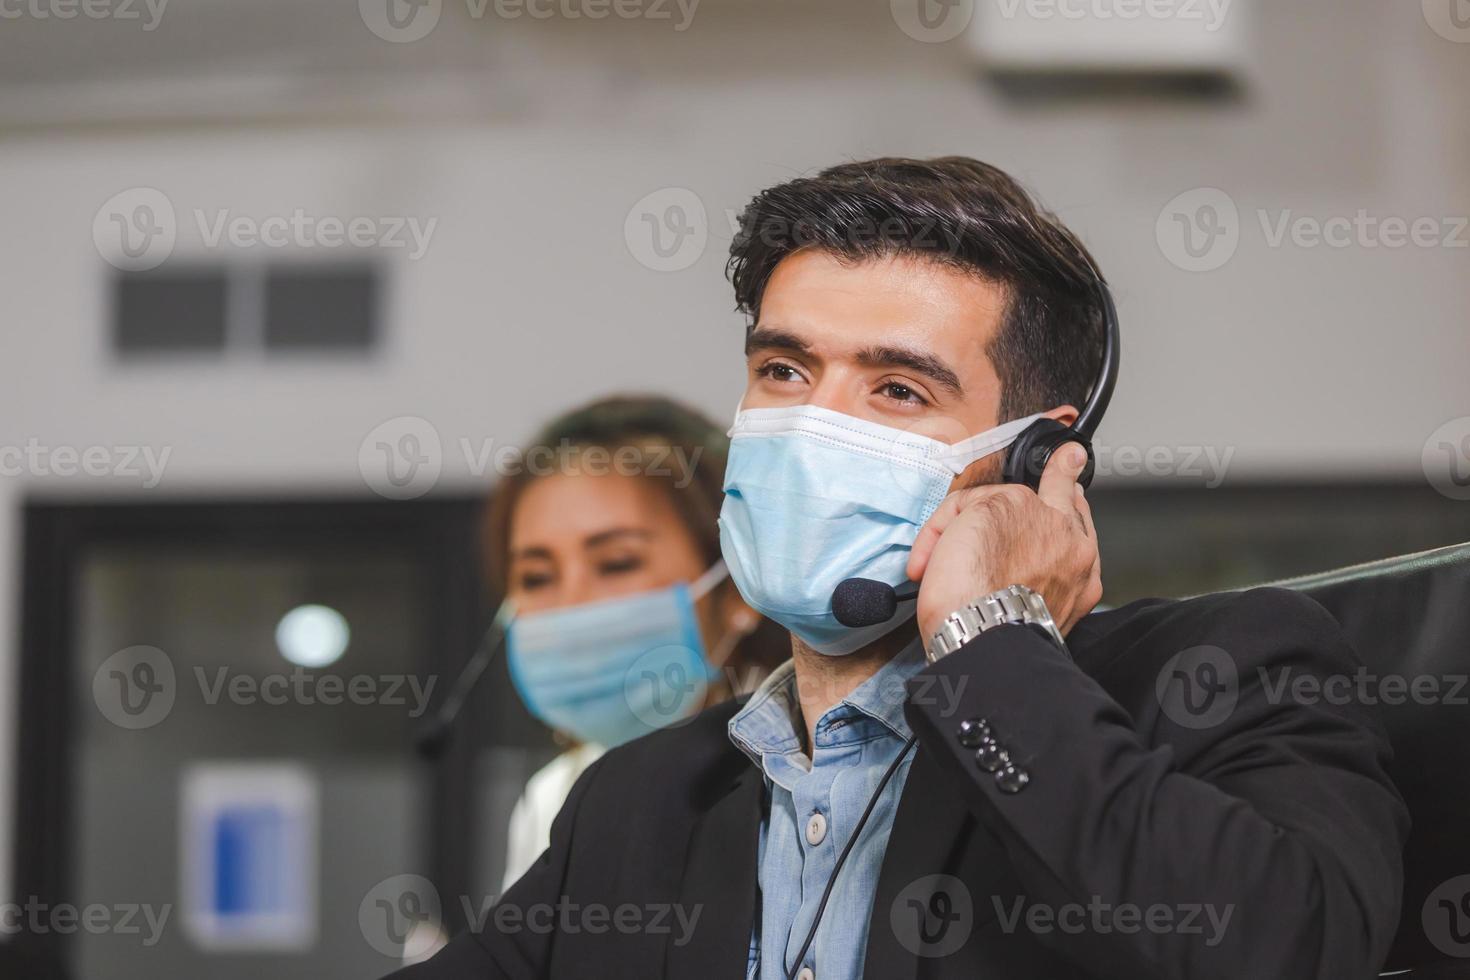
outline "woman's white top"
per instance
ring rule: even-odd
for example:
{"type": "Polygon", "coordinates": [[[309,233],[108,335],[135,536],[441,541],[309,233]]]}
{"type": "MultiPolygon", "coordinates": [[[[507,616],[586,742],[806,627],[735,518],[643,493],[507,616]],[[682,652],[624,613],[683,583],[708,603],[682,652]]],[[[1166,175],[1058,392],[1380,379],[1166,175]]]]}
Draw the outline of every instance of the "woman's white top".
{"type": "Polygon", "coordinates": [[[576,781],[584,771],[605,752],[601,746],[582,744],[561,754],[532,776],[512,811],[509,824],[505,875],[502,890],[507,890],[522,876],[549,845],[551,825],[576,781]]]}

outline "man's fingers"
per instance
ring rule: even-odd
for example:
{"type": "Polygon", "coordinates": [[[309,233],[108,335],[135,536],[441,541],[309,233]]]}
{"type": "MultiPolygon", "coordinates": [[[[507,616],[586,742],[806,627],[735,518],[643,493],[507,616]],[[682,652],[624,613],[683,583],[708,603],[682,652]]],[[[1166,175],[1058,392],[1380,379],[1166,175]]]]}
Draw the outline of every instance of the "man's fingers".
{"type": "Polygon", "coordinates": [[[920,530],[912,547],[906,571],[911,581],[919,581],[922,577],[930,556],[940,537],[964,509],[985,495],[1002,491],[998,486],[983,486],[959,490],[948,494],[920,530]]]}
{"type": "MultiPolygon", "coordinates": [[[[1043,474],[1038,495],[1049,506],[1068,515],[1088,537],[1095,539],[1090,510],[1076,481],[1087,463],[1087,453],[1078,443],[1069,443],[1054,453],[1043,474]]],[[[1018,491],[1016,487],[1002,484],[973,487],[956,491],[947,495],[919,532],[912,547],[906,571],[911,582],[921,580],[935,546],[943,534],[963,512],[985,498],[1018,491]]]]}
{"type": "Polygon", "coordinates": [[[921,580],[931,554],[940,534],[927,524],[920,531],[912,547],[909,559],[906,568],[906,574],[911,581],[917,582],[921,580]]]}
{"type": "Polygon", "coordinates": [[[1084,490],[1080,484],[1074,484],[1074,507],[1080,518],[1085,532],[1090,539],[1096,540],[1096,531],[1089,503],[1086,498],[1084,490]]]}
{"type": "Polygon", "coordinates": [[[1073,488],[1086,464],[1086,452],[1080,444],[1068,443],[1056,451],[1046,465],[1041,478],[1038,492],[1043,501],[1053,508],[1066,511],[1074,510],[1073,488]]]}
{"type": "Polygon", "coordinates": [[[958,491],[948,495],[921,528],[912,547],[906,571],[911,581],[920,581],[930,556],[943,531],[959,512],[961,508],[960,500],[966,491],[958,491]]]}

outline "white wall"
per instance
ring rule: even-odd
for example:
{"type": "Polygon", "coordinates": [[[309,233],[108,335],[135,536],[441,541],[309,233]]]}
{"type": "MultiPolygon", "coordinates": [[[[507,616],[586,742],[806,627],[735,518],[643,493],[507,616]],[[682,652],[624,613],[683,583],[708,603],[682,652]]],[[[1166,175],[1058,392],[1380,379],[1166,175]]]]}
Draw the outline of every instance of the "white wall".
{"type": "MultiPolygon", "coordinates": [[[[990,159],[1024,178],[1090,242],[1115,286],[1125,331],[1123,378],[1103,443],[1234,449],[1230,478],[1419,473],[1422,443],[1441,422],[1466,414],[1470,249],[1269,248],[1255,212],[1412,217],[1470,215],[1470,49],[1429,31],[1416,5],[1340,0],[1261,5],[1255,70],[1240,101],[1223,105],[1109,99],[1028,106],[998,96],[958,45],[921,45],[898,32],[886,13],[816,4],[826,16],[743,12],[711,4],[684,34],[613,25],[609,44],[586,24],[557,33],[541,25],[496,25],[491,63],[460,75],[447,110],[440,78],[415,98],[414,75],[374,76],[371,92],[393,91],[396,108],[380,120],[353,110],[336,123],[241,118],[211,125],[45,126],[24,115],[14,89],[6,97],[13,125],[0,131],[1,358],[9,368],[0,395],[0,446],[146,446],[171,452],[163,485],[145,492],[129,479],[18,477],[0,478],[0,694],[0,813],[12,813],[20,501],[34,495],[368,494],[357,465],[360,443],[378,422],[403,414],[430,419],[445,443],[443,488],[478,488],[458,440],[514,442],[552,412],[606,391],[657,389],[728,416],[741,390],[739,323],[721,273],[732,211],[764,185],[849,157],[960,152],[990,159]],[[369,363],[115,365],[106,351],[108,273],[90,234],[97,209],[114,193],[137,185],[162,189],[180,216],[176,257],[251,262],[280,256],[265,249],[210,251],[199,240],[192,209],[242,214],[407,215],[439,221],[425,258],[389,253],[388,339],[369,363]],[[1161,208],[1181,192],[1208,185],[1228,191],[1244,218],[1238,253],[1218,271],[1190,274],[1169,263],[1154,234],[1161,208]],[[660,274],[638,264],[624,241],[624,221],[635,201],[666,186],[691,188],[709,210],[709,245],[691,269],[660,274]]],[[[38,86],[35,103],[66,107],[69,89],[38,86]]],[[[7,890],[11,841],[0,836],[0,894],[7,890]]]]}

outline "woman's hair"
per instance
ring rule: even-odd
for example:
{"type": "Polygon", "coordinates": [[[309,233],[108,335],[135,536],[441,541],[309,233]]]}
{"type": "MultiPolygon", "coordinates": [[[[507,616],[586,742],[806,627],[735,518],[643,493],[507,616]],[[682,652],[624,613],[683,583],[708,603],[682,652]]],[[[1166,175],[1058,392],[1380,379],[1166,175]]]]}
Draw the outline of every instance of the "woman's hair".
{"type": "MultiPolygon", "coordinates": [[[[707,567],[721,558],[717,520],[723,498],[723,480],[729,441],[723,430],[696,411],[662,396],[608,396],[558,417],[541,430],[492,493],[486,509],[483,538],[486,577],[495,596],[505,594],[511,525],[519,498],[529,483],[550,472],[629,473],[651,480],[670,500],[707,567]]],[[[789,658],[789,639],[777,625],[762,618],[754,631],[739,642],[726,663],[735,682],[744,685],[751,667],[763,674],[789,658]]]]}

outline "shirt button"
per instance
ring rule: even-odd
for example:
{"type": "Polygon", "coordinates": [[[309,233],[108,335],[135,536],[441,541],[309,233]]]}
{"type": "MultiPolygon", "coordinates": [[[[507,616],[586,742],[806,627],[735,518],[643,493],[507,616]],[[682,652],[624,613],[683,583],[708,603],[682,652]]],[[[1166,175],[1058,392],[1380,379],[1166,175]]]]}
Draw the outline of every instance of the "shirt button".
{"type": "Polygon", "coordinates": [[[804,967],[797,975],[797,980],[814,980],[815,976],[814,971],[808,967],[804,967]]]}
{"type": "Polygon", "coordinates": [[[813,846],[821,844],[825,838],[827,830],[827,823],[825,818],[820,812],[812,814],[806,828],[806,838],[809,844],[813,846]]]}

